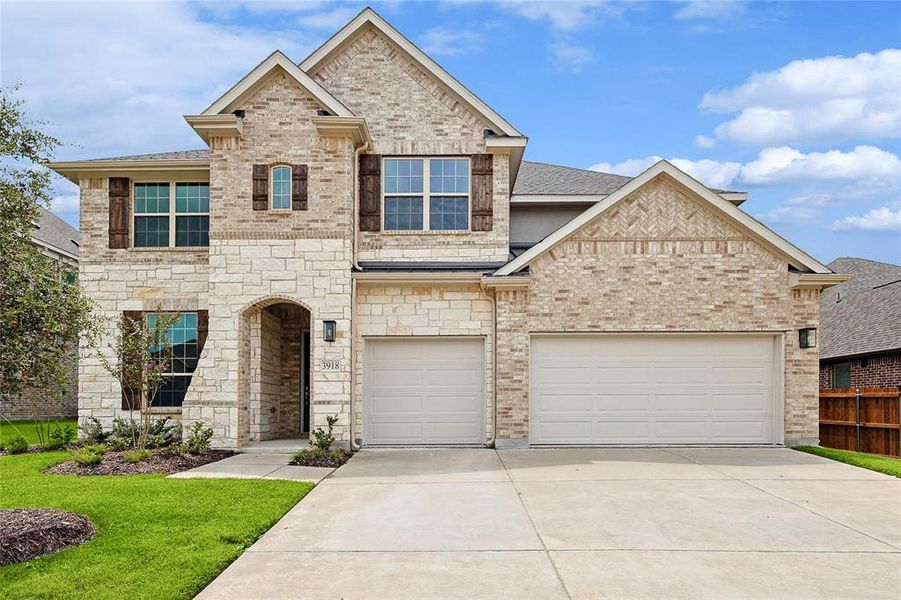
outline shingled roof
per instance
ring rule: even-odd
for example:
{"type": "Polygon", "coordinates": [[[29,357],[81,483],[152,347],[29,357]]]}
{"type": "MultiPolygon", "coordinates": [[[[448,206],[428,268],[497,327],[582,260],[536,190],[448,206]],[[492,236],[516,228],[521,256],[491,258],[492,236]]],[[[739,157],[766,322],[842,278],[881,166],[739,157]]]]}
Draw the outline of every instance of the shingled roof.
{"type": "Polygon", "coordinates": [[[80,232],[46,209],[40,206],[41,216],[39,223],[32,231],[32,238],[40,244],[65,253],[79,257],[80,232]]]}
{"type": "Polygon", "coordinates": [[[101,161],[145,161],[158,160],[162,161],[169,160],[205,160],[209,159],[209,149],[176,151],[114,157],[91,159],[84,162],[101,161]]]}
{"type": "Polygon", "coordinates": [[[858,258],[847,257],[836,259],[827,266],[834,272],[854,275],[849,281],[824,291],[821,301],[820,336],[821,359],[828,359],[875,353],[901,349],[901,266],[858,258]]]}

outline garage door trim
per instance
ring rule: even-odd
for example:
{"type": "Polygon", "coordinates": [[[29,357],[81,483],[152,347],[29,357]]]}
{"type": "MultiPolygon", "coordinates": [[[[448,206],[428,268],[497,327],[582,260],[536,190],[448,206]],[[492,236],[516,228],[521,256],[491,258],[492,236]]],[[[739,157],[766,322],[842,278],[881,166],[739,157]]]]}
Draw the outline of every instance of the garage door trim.
{"type": "Polygon", "coordinates": [[[534,432],[535,421],[533,418],[535,397],[533,393],[535,353],[533,351],[533,341],[537,338],[551,338],[556,337],[569,338],[580,337],[603,338],[628,337],[632,338],[645,337],[685,338],[692,337],[713,337],[768,338],[773,340],[772,389],[773,408],[772,423],[772,443],[665,443],[672,446],[779,446],[784,444],[785,435],[784,426],[784,380],[785,358],[785,331],[725,331],[713,332],[647,331],[638,332],[630,331],[604,332],[581,331],[565,332],[554,331],[540,332],[531,332],[528,346],[529,356],[528,390],[529,394],[529,431],[530,445],[540,447],[569,446],[646,447],[663,444],[610,442],[570,444],[560,443],[536,443],[534,432]]]}

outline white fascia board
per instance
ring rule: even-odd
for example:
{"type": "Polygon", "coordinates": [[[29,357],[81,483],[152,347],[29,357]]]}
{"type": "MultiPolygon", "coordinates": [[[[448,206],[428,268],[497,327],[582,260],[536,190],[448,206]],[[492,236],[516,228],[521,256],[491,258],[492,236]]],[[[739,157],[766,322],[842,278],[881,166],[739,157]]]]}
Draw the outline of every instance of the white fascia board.
{"type": "Polygon", "coordinates": [[[826,274],[818,273],[789,273],[790,288],[807,288],[826,289],[843,283],[851,279],[852,275],[847,274],[831,273],[826,274]]]}
{"type": "Polygon", "coordinates": [[[191,172],[202,173],[206,172],[208,177],[210,161],[206,159],[144,160],[122,160],[110,159],[108,160],[97,160],[58,162],[48,163],[47,166],[62,176],[77,184],[79,183],[79,176],[83,174],[87,175],[104,176],[123,173],[130,175],[157,172],[173,172],[186,173],[191,172]]]}
{"type": "Polygon", "coordinates": [[[524,135],[464,86],[433,60],[399,32],[372,9],[367,7],[346,25],[299,64],[304,72],[313,73],[328,57],[341,48],[343,44],[363,27],[369,24],[384,34],[445,85],[455,94],[479,113],[494,127],[496,133],[517,137],[524,135]]]}
{"type": "Polygon", "coordinates": [[[495,272],[495,276],[509,275],[517,272],[565,239],[618,202],[630,195],[661,174],[667,175],[705,200],[711,205],[727,215],[744,229],[786,257],[789,263],[797,268],[825,274],[832,273],[827,267],[733,205],[667,161],[661,160],[620,188],[551,234],[541,242],[531,248],[509,263],[495,272]]]}
{"type": "Polygon", "coordinates": [[[250,90],[276,67],[282,68],[287,74],[295,79],[299,85],[309,92],[320,104],[338,116],[354,116],[352,112],[295,64],[284,54],[280,51],[276,50],[230,89],[200,114],[207,115],[218,114],[226,110],[232,104],[250,90]]]}

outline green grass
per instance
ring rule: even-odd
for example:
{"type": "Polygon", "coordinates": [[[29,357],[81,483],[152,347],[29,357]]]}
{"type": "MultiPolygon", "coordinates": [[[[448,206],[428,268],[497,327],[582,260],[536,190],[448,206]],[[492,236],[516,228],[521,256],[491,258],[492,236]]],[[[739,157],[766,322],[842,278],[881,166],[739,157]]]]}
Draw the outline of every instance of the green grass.
{"type": "Polygon", "coordinates": [[[0,589],[4,598],[31,599],[71,598],[149,599],[192,598],[311,489],[312,485],[298,482],[224,479],[167,479],[163,476],[61,476],[41,474],[42,469],[69,457],[65,452],[0,457],[0,508],[49,507],[73,511],[90,517],[96,528],[95,538],[79,546],[25,563],[0,568],[0,589]]]}
{"type": "Polygon", "coordinates": [[[812,446],[800,446],[793,449],[852,465],[901,478],[901,458],[878,455],[812,446]]]}
{"type": "MultiPolygon", "coordinates": [[[[36,444],[38,441],[34,425],[35,421],[31,420],[13,421],[8,421],[0,419],[0,442],[5,442],[22,434],[30,444],[36,444]]],[[[77,421],[74,419],[61,419],[59,420],[51,420],[50,431],[53,427],[53,424],[58,422],[62,428],[69,424],[77,431],[77,421]]]]}

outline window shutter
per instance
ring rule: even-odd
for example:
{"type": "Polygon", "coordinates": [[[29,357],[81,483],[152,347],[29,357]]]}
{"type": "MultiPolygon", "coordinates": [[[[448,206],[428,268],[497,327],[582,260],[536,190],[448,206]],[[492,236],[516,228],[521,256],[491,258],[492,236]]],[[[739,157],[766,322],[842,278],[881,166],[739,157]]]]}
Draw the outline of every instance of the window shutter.
{"type": "Polygon", "coordinates": [[[109,201],[109,212],[108,247],[112,249],[124,249],[129,247],[129,203],[130,179],[122,177],[110,177],[108,185],[109,201]]]}
{"type": "Polygon", "coordinates": [[[198,317],[197,330],[197,351],[198,359],[202,352],[208,335],[209,323],[209,319],[208,310],[197,310],[198,317]]]}
{"type": "Polygon", "coordinates": [[[493,156],[489,154],[477,154],[471,156],[471,180],[472,216],[471,231],[491,231],[493,227],[493,156]]]}
{"type": "MultiPolygon", "coordinates": [[[[121,391],[121,408],[124,410],[140,410],[141,406],[141,381],[126,381],[121,391]]],[[[123,311],[123,318],[126,322],[129,332],[136,331],[138,327],[143,327],[143,311],[123,311]]]]}
{"type": "Polygon", "coordinates": [[[253,164],[253,173],[252,200],[253,210],[267,210],[269,202],[269,166],[265,164],[253,164]]]}
{"type": "Polygon", "coordinates": [[[308,210],[308,167],[304,164],[292,165],[292,210],[308,210]]]}
{"type": "Polygon", "coordinates": [[[369,231],[376,232],[381,230],[381,155],[375,154],[361,154],[359,168],[359,185],[360,231],[369,231]]]}

